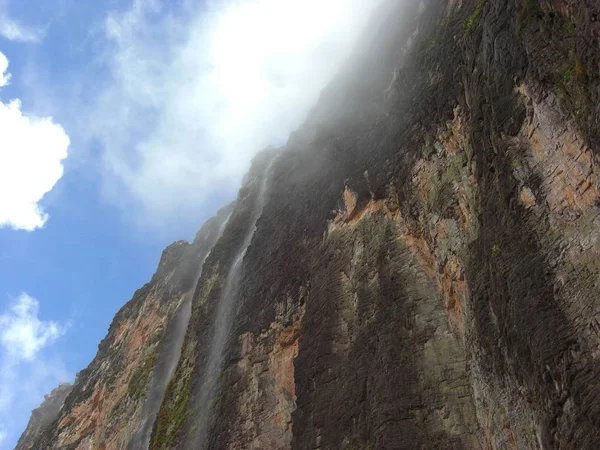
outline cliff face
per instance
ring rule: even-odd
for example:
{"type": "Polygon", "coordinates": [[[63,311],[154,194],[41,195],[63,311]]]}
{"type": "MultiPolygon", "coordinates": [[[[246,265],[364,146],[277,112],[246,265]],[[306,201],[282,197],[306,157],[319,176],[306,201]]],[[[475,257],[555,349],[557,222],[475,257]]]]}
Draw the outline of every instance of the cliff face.
{"type": "Polygon", "coordinates": [[[69,383],[61,383],[58,387],[52,390],[51,393],[44,396],[44,401],[39,407],[32,411],[31,419],[26,429],[18,442],[17,447],[24,448],[32,448],[39,435],[55,421],[59,414],[66,398],[72,390],[73,386],[69,383]]]}
{"type": "Polygon", "coordinates": [[[179,330],[177,326],[185,312],[186,302],[189,309],[190,290],[195,286],[202,262],[220,235],[222,224],[230,213],[230,205],[202,227],[192,245],[182,241],[173,244],[164,250],[158,269],[150,282],[136,292],[131,300],[116,314],[107,335],[99,345],[97,355],[89,366],[78,374],[62,407],[45,426],[37,426],[36,409],[33,413],[29,426],[16,448],[104,449],[125,448],[144,427],[152,401],[159,390],[164,378],[170,370],[168,366],[174,354],[176,364],[180,344],[174,345],[179,330]]]}
{"type": "Polygon", "coordinates": [[[165,251],[156,275],[117,315],[94,361],[80,375],[54,421],[43,426],[30,425],[18,449],[223,448],[244,449],[597,449],[600,441],[600,289],[599,282],[600,218],[598,173],[600,145],[600,6],[593,0],[431,0],[399,2],[387,0],[377,9],[355,53],[284,149],[259,153],[236,203],[202,228],[193,244],[176,243],[165,251]]]}

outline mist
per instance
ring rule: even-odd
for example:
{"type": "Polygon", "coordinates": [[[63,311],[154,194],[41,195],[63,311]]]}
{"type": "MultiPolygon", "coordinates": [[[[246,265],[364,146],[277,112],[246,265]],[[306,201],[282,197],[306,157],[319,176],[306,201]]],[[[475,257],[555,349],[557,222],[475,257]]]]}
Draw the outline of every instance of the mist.
{"type": "Polygon", "coordinates": [[[199,8],[196,2],[184,2],[182,7],[174,8],[170,2],[155,0],[135,0],[127,11],[111,12],[103,23],[101,35],[105,45],[99,67],[106,73],[105,81],[85,114],[88,133],[100,144],[100,165],[103,181],[103,193],[109,201],[121,207],[126,217],[140,225],[169,226],[176,222],[198,219],[202,213],[210,214],[235,194],[254,154],[267,146],[284,144],[292,130],[299,126],[325,86],[331,80],[354,45],[376,2],[360,0],[251,0],[211,1],[199,8]]]}

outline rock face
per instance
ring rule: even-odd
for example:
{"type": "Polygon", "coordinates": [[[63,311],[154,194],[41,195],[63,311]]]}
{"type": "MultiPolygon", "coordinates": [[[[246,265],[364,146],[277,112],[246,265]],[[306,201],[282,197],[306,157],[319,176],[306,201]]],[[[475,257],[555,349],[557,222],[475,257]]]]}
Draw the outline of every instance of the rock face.
{"type": "Polygon", "coordinates": [[[136,292],[131,300],[117,313],[104,340],[100,343],[97,355],[89,366],[78,374],[60,411],[46,427],[35,427],[29,432],[36,420],[36,410],[25,435],[20,440],[17,448],[44,449],[48,448],[67,449],[107,449],[126,448],[144,426],[149,403],[160,380],[156,379],[164,375],[165,353],[174,351],[172,345],[189,292],[195,285],[202,262],[220,235],[222,226],[231,212],[232,206],[228,206],[201,228],[192,244],[180,241],[173,244],[164,251],[157,271],[150,282],[136,292]]]}
{"type": "Polygon", "coordinates": [[[50,394],[46,394],[44,398],[44,402],[36,409],[32,411],[31,418],[27,428],[22,435],[17,445],[18,448],[32,448],[35,443],[37,436],[53,423],[57,418],[60,412],[66,398],[72,390],[73,386],[69,383],[61,383],[58,387],[52,390],[50,394]]]}
{"type": "Polygon", "coordinates": [[[235,205],[207,223],[192,244],[179,242],[166,249],[155,277],[118,313],[93,362],[79,376],[55,419],[40,425],[35,416],[17,448],[26,449],[452,449],[600,449],[600,209],[599,196],[600,110],[600,6],[594,0],[449,0],[407,1],[383,0],[344,70],[326,89],[305,123],[273,160],[273,149],[257,155],[235,205]],[[169,378],[147,445],[136,441],[162,351],[170,354],[167,335],[188,292],[191,297],[191,314],[178,361],[169,378]],[[224,298],[231,304],[216,377],[207,372],[224,298]],[[242,257],[234,289],[226,283],[241,251],[242,257]],[[208,415],[198,413],[209,399],[208,415]],[[267,176],[269,189],[258,198],[267,176]],[[252,241],[242,253],[248,232],[252,241]]]}

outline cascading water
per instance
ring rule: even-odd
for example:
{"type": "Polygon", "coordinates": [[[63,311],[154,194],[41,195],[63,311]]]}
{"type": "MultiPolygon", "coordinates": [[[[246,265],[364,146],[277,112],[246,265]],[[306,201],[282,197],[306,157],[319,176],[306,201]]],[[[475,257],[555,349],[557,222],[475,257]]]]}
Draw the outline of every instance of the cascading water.
{"type": "MultiPolygon", "coordinates": [[[[188,292],[184,294],[183,300],[168,328],[163,342],[157,362],[153,370],[153,374],[145,402],[142,409],[142,421],[139,429],[133,437],[128,447],[131,450],[146,450],[149,446],[153,426],[166,392],[167,387],[174,374],[178,362],[181,355],[181,348],[191,315],[193,295],[202,273],[203,264],[212,252],[209,250],[202,260],[194,283],[188,292]]],[[[220,238],[231,214],[221,223],[215,242],[220,238]]]]}
{"type": "Polygon", "coordinates": [[[183,301],[176,314],[172,323],[172,329],[168,330],[156,364],[154,368],[153,375],[150,386],[148,390],[146,400],[142,409],[142,419],[140,428],[134,436],[129,447],[132,450],[144,450],[148,448],[154,421],[162,403],[168,384],[172,377],[178,360],[180,356],[181,347],[191,314],[191,303],[192,293],[189,292],[184,295],[183,301]]]}
{"type": "Polygon", "coordinates": [[[264,171],[249,227],[240,249],[233,262],[228,273],[223,291],[218,305],[213,327],[213,332],[207,361],[202,382],[198,407],[198,421],[194,436],[193,449],[206,448],[207,435],[211,424],[211,404],[218,391],[218,381],[222,366],[223,354],[231,328],[236,304],[243,259],[251,242],[256,229],[256,225],[265,205],[271,169],[276,158],[273,157],[264,171]]]}

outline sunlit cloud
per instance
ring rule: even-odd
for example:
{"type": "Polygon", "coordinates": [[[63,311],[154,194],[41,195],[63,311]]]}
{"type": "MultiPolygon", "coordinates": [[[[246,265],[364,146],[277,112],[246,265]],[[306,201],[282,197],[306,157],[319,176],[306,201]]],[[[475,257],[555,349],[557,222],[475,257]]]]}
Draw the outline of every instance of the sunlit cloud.
{"type": "MultiPolygon", "coordinates": [[[[51,191],[63,174],[62,161],[66,158],[70,140],[62,127],[54,122],[52,117],[40,117],[24,113],[19,98],[6,103],[0,102],[0,227],[7,226],[12,228],[31,231],[44,225],[49,217],[39,204],[45,194],[51,191]]],[[[7,72],[8,60],[4,54],[0,53],[0,87],[7,85],[12,76],[7,72]]]]}
{"type": "Polygon", "coordinates": [[[7,72],[9,63],[8,59],[4,54],[0,52],[0,87],[4,87],[8,85],[11,77],[11,74],[7,72]]]}
{"type": "Polygon", "coordinates": [[[102,63],[108,69],[109,79],[85,119],[90,131],[101,144],[106,193],[111,200],[125,207],[126,213],[151,224],[180,219],[184,211],[199,210],[218,193],[235,192],[252,156],[267,145],[280,145],[303,120],[316,101],[321,90],[332,78],[351,49],[375,2],[360,0],[255,0],[210,2],[199,10],[171,11],[169,2],[135,0],[128,11],[108,14],[103,27],[106,50],[102,63]]]}

